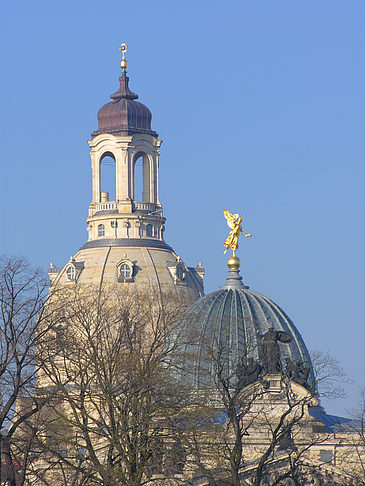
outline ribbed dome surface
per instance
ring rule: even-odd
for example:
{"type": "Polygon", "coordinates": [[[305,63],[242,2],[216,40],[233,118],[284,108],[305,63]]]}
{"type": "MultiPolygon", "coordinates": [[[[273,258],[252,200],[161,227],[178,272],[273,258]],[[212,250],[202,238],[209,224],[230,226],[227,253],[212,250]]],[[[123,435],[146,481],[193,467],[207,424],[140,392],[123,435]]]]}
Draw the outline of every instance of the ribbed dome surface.
{"type": "Polygon", "coordinates": [[[241,363],[252,368],[253,365],[262,369],[261,373],[273,372],[272,365],[276,366],[277,372],[292,370],[292,375],[300,383],[312,389],[315,382],[310,357],[302,337],[290,319],[281,308],[268,298],[243,286],[240,282],[241,278],[236,270],[237,277],[228,277],[226,286],[203,297],[194,303],[185,314],[179,327],[184,344],[181,364],[185,378],[192,382],[195,388],[216,386],[217,382],[217,366],[224,368],[225,377],[237,375],[237,370],[241,363]],[[283,340],[289,342],[271,341],[271,349],[267,344],[267,337],[270,330],[274,336],[284,336],[283,340]],[[268,368],[268,359],[271,359],[271,363],[268,368]],[[268,350],[274,355],[268,355],[268,350]]]}
{"type": "Polygon", "coordinates": [[[156,136],[158,134],[151,129],[151,125],[152,115],[150,110],[142,103],[135,101],[139,96],[132,92],[128,87],[129,79],[124,72],[120,78],[120,87],[118,91],[111,96],[112,101],[102,106],[98,113],[98,130],[92,134],[93,137],[101,133],[109,133],[119,135],[131,135],[139,133],[144,133],[156,136]]]}

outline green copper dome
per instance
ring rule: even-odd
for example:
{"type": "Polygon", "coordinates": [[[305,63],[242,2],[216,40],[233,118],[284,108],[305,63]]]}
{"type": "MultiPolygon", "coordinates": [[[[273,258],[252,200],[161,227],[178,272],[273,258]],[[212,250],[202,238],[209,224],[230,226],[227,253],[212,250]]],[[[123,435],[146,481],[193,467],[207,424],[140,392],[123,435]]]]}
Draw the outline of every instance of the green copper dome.
{"type": "Polygon", "coordinates": [[[179,326],[182,349],[180,356],[180,365],[184,379],[192,383],[194,388],[216,387],[219,373],[232,383],[240,382],[244,385],[254,381],[268,373],[275,374],[284,373],[298,383],[314,391],[314,374],[308,350],[299,332],[291,320],[281,308],[267,297],[250,289],[242,284],[238,269],[230,269],[225,286],[203,297],[194,303],[185,314],[179,326]]]}

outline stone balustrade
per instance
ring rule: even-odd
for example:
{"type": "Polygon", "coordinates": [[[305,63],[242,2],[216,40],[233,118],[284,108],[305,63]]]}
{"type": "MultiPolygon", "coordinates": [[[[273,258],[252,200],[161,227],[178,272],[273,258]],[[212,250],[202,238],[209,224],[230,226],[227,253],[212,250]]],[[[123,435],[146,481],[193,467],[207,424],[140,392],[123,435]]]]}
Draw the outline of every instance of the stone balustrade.
{"type": "Polygon", "coordinates": [[[136,211],[147,211],[152,212],[155,210],[156,206],[154,203],[146,202],[140,202],[134,201],[133,203],[135,212],[136,211]]]}
{"type": "MultiPolygon", "coordinates": [[[[126,211],[120,208],[123,206],[124,208],[125,203],[114,201],[106,201],[104,202],[96,203],[94,213],[105,211],[115,211],[119,209],[122,212],[126,211]]],[[[156,206],[154,203],[133,201],[133,211],[142,211],[152,213],[156,211],[156,206]]]]}
{"type": "Polygon", "coordinates": [[[97,203],[96,206],[95,211],[97,212],[101,211],[116,210],[118,205],[117,206],[117,202],[113,201],[109,201],[105,202],[97,203]]]}

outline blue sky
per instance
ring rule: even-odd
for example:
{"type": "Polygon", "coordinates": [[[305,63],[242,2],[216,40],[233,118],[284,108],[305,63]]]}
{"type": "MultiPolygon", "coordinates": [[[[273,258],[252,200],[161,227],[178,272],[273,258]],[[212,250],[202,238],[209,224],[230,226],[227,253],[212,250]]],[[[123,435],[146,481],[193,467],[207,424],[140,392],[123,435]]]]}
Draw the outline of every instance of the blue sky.
{"type": "Polygon", "coordinates": [[[309,348],[327,350],[341,361],[354,382],[348,400],[326,403],[328,411],[343,413],[355,405],[357,389],[364,385],[364,276],[365,48],[365,4],[362,0],[252,1],[116,1],[19,1],[1,5],[2,28],[0,34],[1,72],[1,182],[0,191],[1,225],[0,243],[1,253],[26,255],[33,264],[46,269],[50,261],[62,266],[86,240],[85,219],[91,196],[91,169],[87,141],[97,126],[96,113],[118,86],[121,41],[128,42],[130,87],[153,112],[153,127],[161,136],[160,194],[167,220],[165,239],[190,266],[201,260],[206,268],[206,292],[212,291],[224,282],[226,270],[222,244],[228,232],[221,207],[244,214],[244,229],[255,237],[241,242],[239,254],[242,261],[244,280],[251,288],[271,297],[287,312],[301,332],[309,348]]]}

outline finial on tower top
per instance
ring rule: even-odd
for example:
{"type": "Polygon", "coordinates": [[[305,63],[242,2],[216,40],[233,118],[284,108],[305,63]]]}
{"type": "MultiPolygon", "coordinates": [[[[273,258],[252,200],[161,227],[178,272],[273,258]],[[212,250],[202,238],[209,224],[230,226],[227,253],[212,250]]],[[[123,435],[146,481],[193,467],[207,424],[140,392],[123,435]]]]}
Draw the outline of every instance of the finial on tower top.
{"type": "Polygon", "coordinates": [[[233,256],[228,260],[227,264],[230,269],[238,270],[240,267],[240,261],[238,257],[236,257],[235,252],[237,251],[239,244],[238,246],[239,235],[242,234],[246,237],[251,237],[253,234],[245,234],[242,229],[241,222],[242,224],[242,216],[235,214],[231,214],[227,209],[223,208],[224,215],[227,221],[228,226],[232,229],[225,241],[224,246],[226,247],[225,254],[230,248],[233,252],[233,256]]]}
{"type": "Polygon", "coordinates": [[[127,72],[127,62],[125,58],[125,54],[127,51],[127,45],[126,43],[122,43],[119,50],[121,51],[123,56],[122,59],[121,63],[120,63],[123,74],[127,72]]]}

